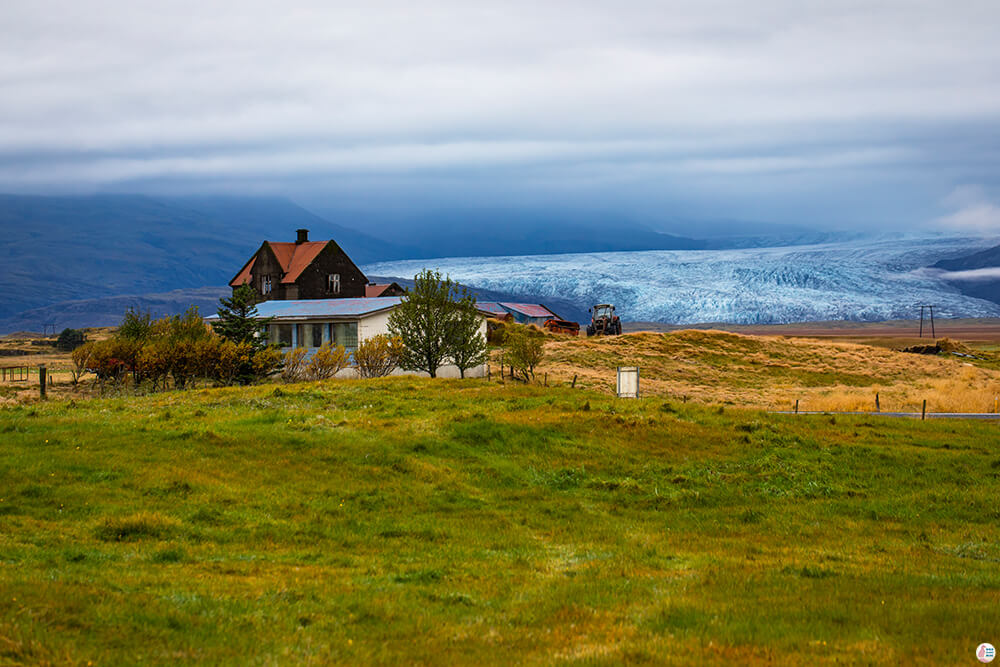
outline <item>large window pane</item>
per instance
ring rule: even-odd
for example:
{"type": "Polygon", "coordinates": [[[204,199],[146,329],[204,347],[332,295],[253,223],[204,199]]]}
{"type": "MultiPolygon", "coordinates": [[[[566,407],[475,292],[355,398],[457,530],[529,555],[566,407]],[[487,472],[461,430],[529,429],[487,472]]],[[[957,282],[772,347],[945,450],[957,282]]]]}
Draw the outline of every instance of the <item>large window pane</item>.
{"type": "Polygon", "coordinates": [[[276,343],[283,347],[290,347],[292,344],[292,325],[286,324],[272,324],[270,328],[269,342],[273,344],[276,343]]]}
{"type": "Polygon", "coordinates": [[[357,322],[337,322],[333,326],[334,345],[343,345],[345,348],[352,349],[356,348],[358,343],[357,334],[357,322]]]}

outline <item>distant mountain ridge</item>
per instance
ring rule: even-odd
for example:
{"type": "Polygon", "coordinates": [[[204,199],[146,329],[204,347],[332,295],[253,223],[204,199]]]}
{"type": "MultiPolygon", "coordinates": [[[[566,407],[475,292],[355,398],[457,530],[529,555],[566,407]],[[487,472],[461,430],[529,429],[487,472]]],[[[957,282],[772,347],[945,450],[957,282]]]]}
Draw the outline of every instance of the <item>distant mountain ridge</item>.
{"type": "Polygon", "coordinates": [[[941,260],[931,266],[948,271],[958,271],[975,270],[985,268],[1000,267],[1000,245],[999,245],[965,256],[956,258],[941,260]]]}
{"type": "Polygon", "coordinates": [[[331,220],[345,220],[342,224],[349,225],[348,220],[366,220],[369,227],[380,229],[380,234],[417,251],[411,259],[481,256],[525,256],[569,253],[656,250],[695,250],[709,247],[706,241],[654,231],[633,220],[600,212],[550,211],[514,208],[490,208],[448,209],[388,215],[323,208],[317,213],[331,220]]]}
{"type": "Polygon", "coordinates": [[[294,240],[296,228],[309,228],[312,240],[335,239],[358,265],[401,259],[480,254],[530,254],[703,247],[703,242],[659,233],[627,223],[604,224],[584,219],[579,225],[530,213],[498,212],[470,220],[463,212],[413,218],[404,230],[367,219],[353,219],[347,211],[335,214],[347,224],[332,222],[284,198],[225,196],[182,197],[116,194],[76,196],[0,195],[0,284],[7,286],[0,304],[0,319],[53,304],[128,295],[155,295],[226,284],[264,240],[294,240]]]}
{"type": "Polygon", "coordinates": [[[104,195],[57,197],[0,195],[0,283],[7,287],[0,302],[0,318],[57,302],[130,294],[160,293],[227,283],[264,240],[294,240],[296,228],[308,228],[315,239],[334,238],[358,263],[411,256],[412,252],[400,246],[327,221],[282,198],[208,197],[177,198],[136,195],[104,195]]]}
{"type": "MultiPolygon", "coordinates": [[[[973,271],[1000,267],[1000,244],[985,250],[961,257],[942,260],[932,265],[932,268],[940,269],[951,272],[973,271]]],[[[986,276],[960,279],[956,276],[943,275],[943,278],[953,285],[965,295],[990,301],[1000,304],[1000,279],[986,276]]]]}

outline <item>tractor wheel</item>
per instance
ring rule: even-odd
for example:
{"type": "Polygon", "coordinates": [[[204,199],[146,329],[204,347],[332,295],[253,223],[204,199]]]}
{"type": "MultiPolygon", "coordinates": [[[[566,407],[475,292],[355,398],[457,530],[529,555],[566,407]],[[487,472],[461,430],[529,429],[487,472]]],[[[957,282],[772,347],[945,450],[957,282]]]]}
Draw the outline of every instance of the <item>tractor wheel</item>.
{"type": "Polygon", "coordinates": [[[617,335],[621,335],[622,331],[621,323],[616,321],[615,326],[615,334],[617,335]]]}
{"type": "Polygon", "coordinates": [[[592,325],[588,326],[587,325],[586,334],[589,338],[590,337],[595,335],[595,331],[594,327],[592,325]]]}

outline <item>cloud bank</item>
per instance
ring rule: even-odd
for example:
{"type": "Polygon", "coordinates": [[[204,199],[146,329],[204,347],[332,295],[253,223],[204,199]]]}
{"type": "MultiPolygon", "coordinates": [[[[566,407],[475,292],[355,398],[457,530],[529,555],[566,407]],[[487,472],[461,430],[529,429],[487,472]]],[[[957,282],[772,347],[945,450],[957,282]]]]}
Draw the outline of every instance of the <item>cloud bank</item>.
{"type": "Polygon", "coordinates": [[[874,3],[783,0],[749,4],[735,0],[591,2],[341,2],[176,1],[155,4],[122,0],[7,0],[0,9],[0,190],[42,191],[72,188],[212,187],[369,197],[393,189],[446,198],[462,192],[505,200],[513,195],[545,201],[591,198],[706,214],[833,218],[940,218],[940,225],[971,229],[991,225],[997,208],[943,211],[939,199],[962,182],[996,186],[1000,108],[1000,3],[989,1],[886,0],[874,3]]]}

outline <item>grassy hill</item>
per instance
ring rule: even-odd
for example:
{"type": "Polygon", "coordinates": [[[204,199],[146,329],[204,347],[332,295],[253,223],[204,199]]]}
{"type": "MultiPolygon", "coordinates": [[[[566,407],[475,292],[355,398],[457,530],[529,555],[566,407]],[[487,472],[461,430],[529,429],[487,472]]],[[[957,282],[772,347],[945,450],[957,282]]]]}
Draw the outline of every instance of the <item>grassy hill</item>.
{"type": "Polygon", "coordinates": [[[770,662],[956,663],[970,660],[976,644],[991,637],[1000,590],[999,446],[994,424],[879,419],[875,417],[789,417],[654,398],[623,402],[587,389],[401,378],[175,392],[140,398],[62,401],[0,409],[0,662],[108,664],[188,661],[215,664],[280,663],[509,663],[666,664],[770,662]]]}
{"type": "Polygon", "coordinates": [[[798,399],[802,410],[873,411],[875,394],[879,392],[882,411],[919,411],[925,398],[931,412],[992,412],[1000,392],[1000,365],[994,352],[979,351],[941,339],[943,347],[979,358],[957,356],[948,352],[931,356],[908,353],[882,346],[779,336],[752,336],[716,331],[688,330],[663,334],[639,333],[607,338],[576,339],[549,336],[546,343],[545,373],[562,382],[578,375],[580,383],[605,392],[613,392],[615,366],[640,366],[642,392],[651,395],[748,407],[789,410],[798,399]]]}

